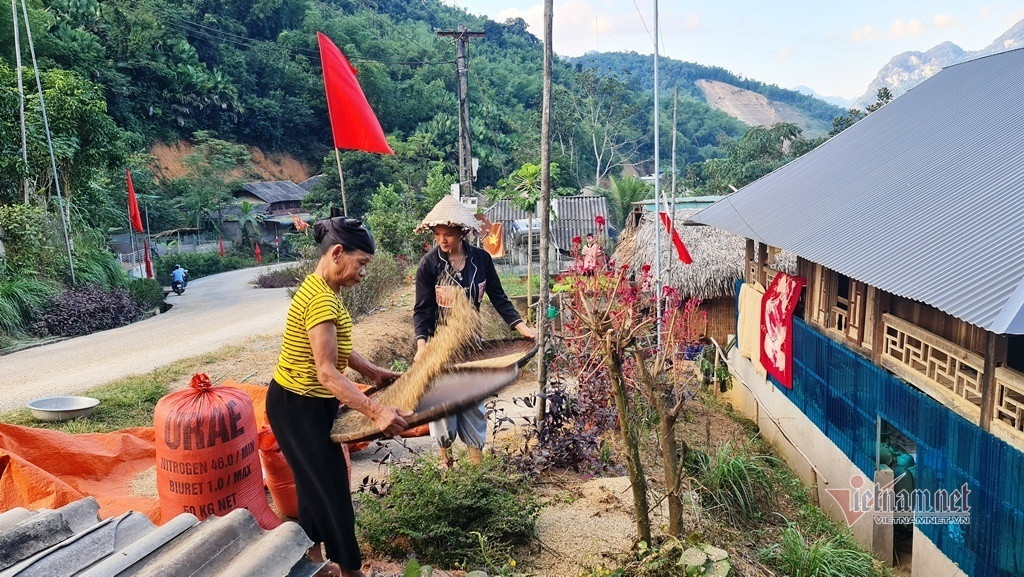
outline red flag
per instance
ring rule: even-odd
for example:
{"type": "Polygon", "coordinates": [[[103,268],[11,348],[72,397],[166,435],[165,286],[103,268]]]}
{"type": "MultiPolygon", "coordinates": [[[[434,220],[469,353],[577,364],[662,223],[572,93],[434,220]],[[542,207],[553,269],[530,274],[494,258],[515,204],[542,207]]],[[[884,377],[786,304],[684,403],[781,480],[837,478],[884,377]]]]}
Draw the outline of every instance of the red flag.
{"type": "Polygon", "coordinates": [[[262,263],[262,255],[260,247],[258,243],[254,243],[254,252],[255,258],[257,263],[262,263]]]}
{"type": "Polygon", "coordinates": [[[126,168],[127,193],[128,199],[128,206],[131,228],[138,232],[143,232],[143,226],[136,196],[132,180],[130,170],[126,168]]]}
{"type": "Polygon", "coordinates": [[[222,237],[218,237],[218,248],[219,256],[224,258],[225,254],[226,254],[222,237]]]}
{"type": "Polygon", "coordinates": [[[673,245],[674,245],[679,259],[683,264],[691,264],[693,260],[681,238],[672,223],[671,217],[665,212],[659,212],[661,220],[667,231],[670,231],[673,245]]]}
{"type": "Polygon", "coordinates": [[[335,148],[360,150],[385,154],[395,154],[387,142],[376,116],[367,101],[355,77],[356,71],[341,52],[325,34],[317,32],[329,114],[335,148]]]}
{"type": "Polygon", "coordinates": [[[482,243],[483,248],[494,258],[499,258],[504,256],[505,252],[505,248],[503,242],[503,227],[502,223],[492,223],[488,231],[484,237],[482,243]]]}
{"type": "Polygon", "coordinates": [[[148,239],[144,239],[144,257],[146,277],[150,279],[154,278],[154,275],[150,251],[150,247],[148,239]]]}

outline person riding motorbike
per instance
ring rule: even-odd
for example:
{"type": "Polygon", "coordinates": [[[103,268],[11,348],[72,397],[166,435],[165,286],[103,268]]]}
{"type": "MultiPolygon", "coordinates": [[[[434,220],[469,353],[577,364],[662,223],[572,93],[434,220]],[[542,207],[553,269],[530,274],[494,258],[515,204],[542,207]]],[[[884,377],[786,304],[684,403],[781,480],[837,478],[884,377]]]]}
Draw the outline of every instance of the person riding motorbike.
{"type": "Polygon", "coordinates": [[[174,292],[179,295],[182,293],[187,285],[188,279],[188,271],[177,264],[171,272],[171,287],[174,292]]]}

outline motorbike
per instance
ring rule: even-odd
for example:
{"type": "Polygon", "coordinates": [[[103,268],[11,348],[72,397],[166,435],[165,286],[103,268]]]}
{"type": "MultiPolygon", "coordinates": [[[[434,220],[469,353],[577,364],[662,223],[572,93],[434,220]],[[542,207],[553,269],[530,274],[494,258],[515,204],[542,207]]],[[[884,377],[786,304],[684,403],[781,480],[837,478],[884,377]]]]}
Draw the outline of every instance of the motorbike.
{"type": "Polygon", "coordinates": [[[173,273],[172,272],[171,278],[171,282],[170,286],[172,291],[176,294],[180,296],[184,291],[187,285],[188,279],[188,274],[186,270],[181,281],[175,280],[173,273]]]}

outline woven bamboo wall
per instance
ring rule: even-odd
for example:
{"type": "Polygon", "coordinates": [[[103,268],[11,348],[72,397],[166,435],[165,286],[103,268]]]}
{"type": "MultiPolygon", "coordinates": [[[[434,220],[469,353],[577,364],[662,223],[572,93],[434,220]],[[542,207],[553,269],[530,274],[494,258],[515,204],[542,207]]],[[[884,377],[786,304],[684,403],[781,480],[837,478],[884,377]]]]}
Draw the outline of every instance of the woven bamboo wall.
{"type": "Polygon", "coordinates": [[[714,339],[722,347],[726,347],[728,335],[736,333],[736,312],[735,297],[730,296],[704,300],[701,304],[701,309],[707,313],[707,325],[706,334],[714,339]]]}

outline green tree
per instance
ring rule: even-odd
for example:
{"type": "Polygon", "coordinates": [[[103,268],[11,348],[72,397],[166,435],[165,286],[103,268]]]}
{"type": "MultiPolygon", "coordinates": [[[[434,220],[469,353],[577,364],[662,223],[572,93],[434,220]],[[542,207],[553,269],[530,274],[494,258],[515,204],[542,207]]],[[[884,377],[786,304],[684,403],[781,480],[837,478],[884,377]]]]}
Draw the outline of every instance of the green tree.
{"type": "MultiPolygon", "coordinates": [[[[769,127],[755,127],[750,129],[743,138],[728,145],[728,156],[723,159],[714,159],[704,162],[698,169],[687,172],[691,176],[696,176],[698,190],[705,194],[727,194],[765,175],[811,149],[810,142],[803,139],[801,129],[794,124],[779,123],[769,127]]],[[[812,142],[820,143],[820,139],[812,142]]]]}
{"type": "Polygon", "coordinates": [[[389,254],[412,256],[418,246],[418,240],[413,231],[420,219],[408,209],[412,204],[411,194],[404,184],[398,183],[391,185],[381,184],[370,200],[370,209],[366,216],[366,222],[380,247],[389,254]]]}
{"type": "Polygon", "coordinates": [[[164,189],[176,195],[174,205],[186,214],[188,223],[202,229],[212,220],[215,226],[219,226],[220,214],[222,210],[232,197],[232,192],[241,186],[244,177],[248,177],[251,172],[251,156],[245,147],[215,138],[209,132],[201,131],[195,134],[198,144],[183,160],[188,172],[183,176],[172,180],[169,187],[164,189]]]}
{"type": "Polygon", "coordinates": [[[617,179],[610,177],[611,187],[603,191],[609,202],[609,207],[615,226],[622,230],[625,226],[626,220],[632,208],[632,204],[651,197],[653,190],[650,185],[635,176],[626,174],[617,179]]]}
{"type": "Polygon", "coordinates": [[[866,108],[868,113],[872,113],[891,101],[894,97],[888,87],[881,87],[876,93],[876,102],[866,108]]]}
{"type": "Polygon", "coordinates": [[[588,70],[577,77],[577,95],[573,102],[576,120],[586,139],[584,143],[594,162],[594,183],[597,187],[610,172],[626,164],[636,162],[642,139],[646,133],[645,124],[637,119],[642,113],[643,103],[625,84],[614,78],[599,76],[588,70]]]}
{"type": "Polygon", "coordinates": [[[251,236],[256,235],[259,239],[259,228],[264,220],[264,215],[257,211],[258,205],[247,201],[242,201],[239,206],[240,212],[238,217],[238,221],[241,229],[242,244],[247,247],[251,244],[251,236]]]}

